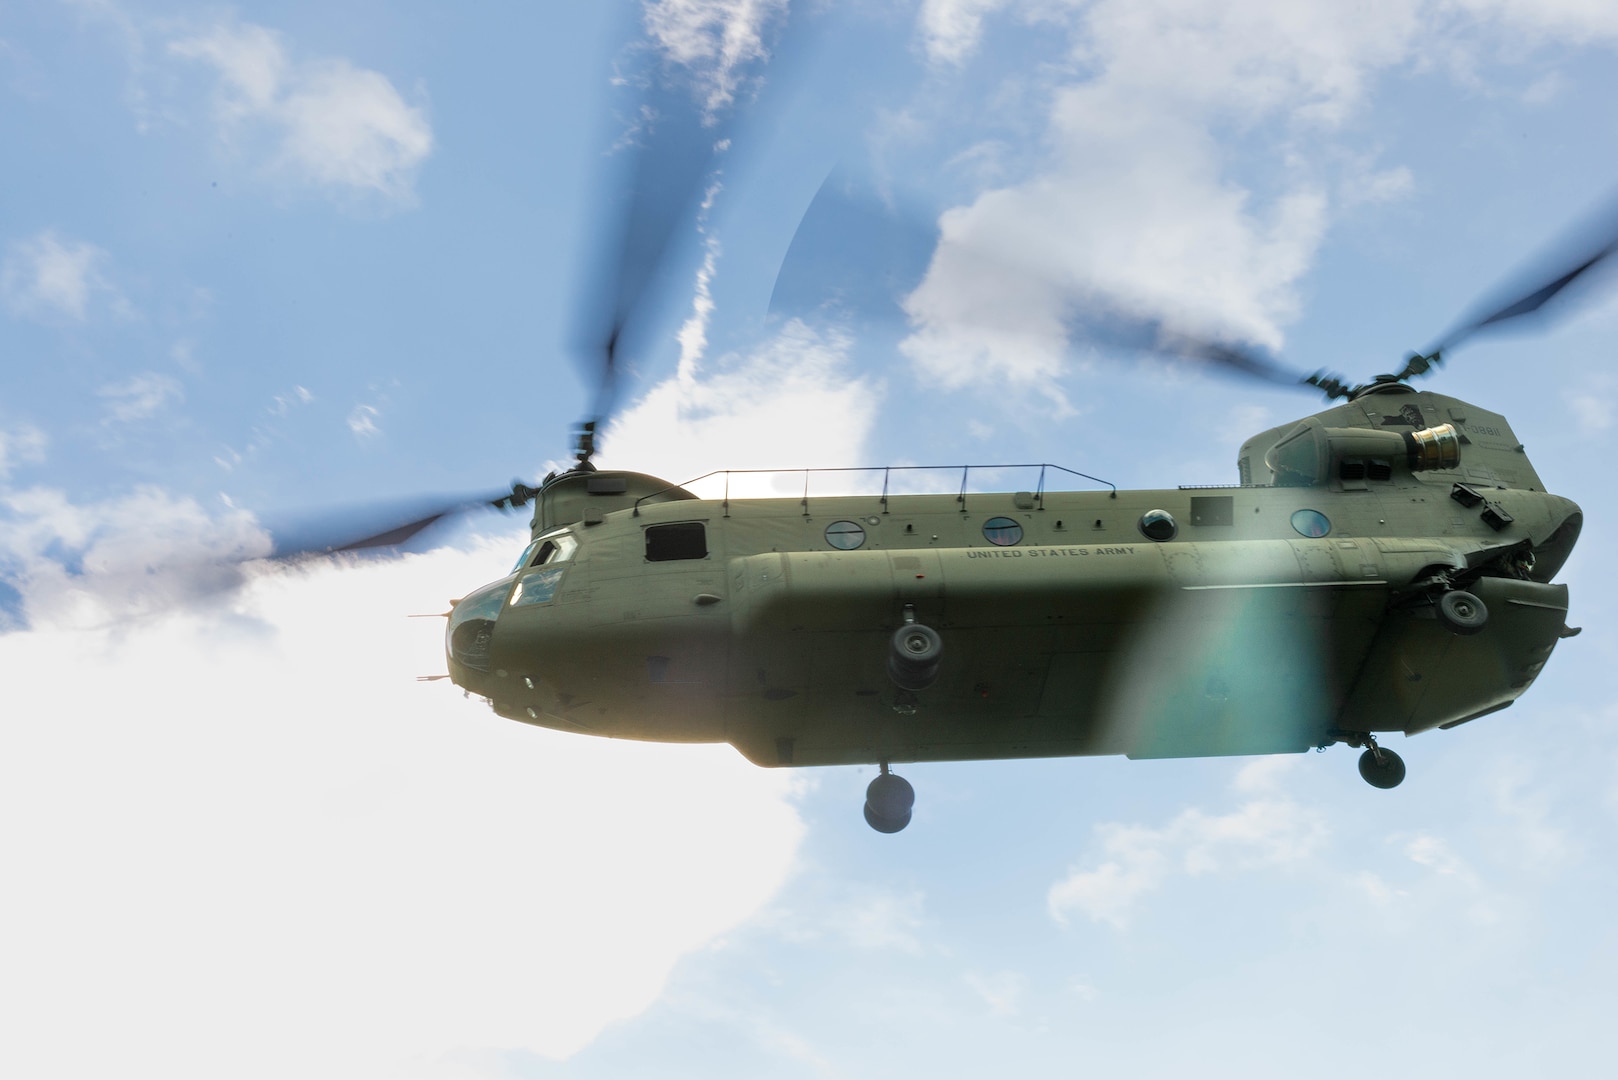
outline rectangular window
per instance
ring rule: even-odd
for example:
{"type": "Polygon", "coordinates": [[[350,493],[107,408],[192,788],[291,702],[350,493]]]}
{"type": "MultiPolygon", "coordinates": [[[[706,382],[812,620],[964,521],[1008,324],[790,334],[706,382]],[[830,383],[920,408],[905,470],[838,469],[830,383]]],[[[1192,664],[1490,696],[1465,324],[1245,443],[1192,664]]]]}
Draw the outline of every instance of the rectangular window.
{"type": "Polygon", "coordinates": [[[1190,498],[1191,508],[1191,524],[1203,526],[1229,526],[1233,524],[1233,496],[1216,496],[1200,497],[1194,496],[1190,498]]]}
{"type": "Polygon", "coordinates": [[[646,557],[648,561],[671,561],[704,559],[707,555],[704,524],[698,522],[648,526],[645,531],[646,557]]]}

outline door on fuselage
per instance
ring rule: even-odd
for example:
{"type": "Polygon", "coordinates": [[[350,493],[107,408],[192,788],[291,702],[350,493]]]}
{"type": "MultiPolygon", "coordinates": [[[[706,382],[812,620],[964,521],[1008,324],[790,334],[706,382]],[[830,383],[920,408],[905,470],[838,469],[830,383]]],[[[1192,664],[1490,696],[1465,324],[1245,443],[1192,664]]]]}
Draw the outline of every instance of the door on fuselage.
{"type": "Polygon", "coordinates": [[[635,734],[657,739],[716,739],[722,737],[719,703],[726,675],[729,614],[726,609],[723,552],[719,548],[719,532],[700,520],[649,524],[616,540],[609,557],[596,559],[594,566],[596,621],[632,670],[646,730],[635,734]]]}

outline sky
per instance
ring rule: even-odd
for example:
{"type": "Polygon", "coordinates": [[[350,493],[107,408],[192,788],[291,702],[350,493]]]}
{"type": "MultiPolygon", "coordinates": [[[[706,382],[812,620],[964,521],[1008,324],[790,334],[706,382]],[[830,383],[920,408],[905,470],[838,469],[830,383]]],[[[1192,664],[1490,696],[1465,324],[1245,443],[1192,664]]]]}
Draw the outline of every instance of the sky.
{"type": "Polygon", "coordinates": [[[671,747],[591,739],[509,723],[446,683],[438,611],[505,571],[527,535],[522,516],[468,516],[386,559],[255,562],[299,522],[325,525],[390,500],[493,492],[562,464],[598,393],[587,338],[622,220],[615,184],[641,136],[647,73],[670,73],[719,143],[630,327],[599,463],[684,481],[714,469],[1052,462],[1132,488],[1232,482],[1242,439],[1317,409],[1318,397],[1128,353],[1083,330],[1090,316],[1128,317],[1266,347],[1294,369],[1368,378],[1435,340],[1477,300],[1594,236],[1618,187],[1618,6],[1574,0],[877,0],[662,0],[592,4],[212,4],[37,0],[0,8],[0,710],[0,1072],[44,1078],[98,1075],[530,1078],[931,1075],[1360,1076],[1369,1061],[1395,1075],[1563,1076],[1605,1064],[1618,954],[1618,705],[1613,702],[1608,460],[1618,439],[1618,289],[1595,282],[1545,326],[1468,342],[1425,385],[1506,414],[1549,488],[1583,505],[1585,536],[1563,573],[1578,626],[1515,708],[1458,730],[1391,739],[1410,776],[1388,793],[1361,782],[1350,749],[1287,757],[1134,762],[1110,758],[907,766],[919,798],[908,830],[879,836],[859,813],[872,768],[759,770],[726,746],[671,747]],[[828,219],[793,241],[819,191],[876,214],[828,219]]]}

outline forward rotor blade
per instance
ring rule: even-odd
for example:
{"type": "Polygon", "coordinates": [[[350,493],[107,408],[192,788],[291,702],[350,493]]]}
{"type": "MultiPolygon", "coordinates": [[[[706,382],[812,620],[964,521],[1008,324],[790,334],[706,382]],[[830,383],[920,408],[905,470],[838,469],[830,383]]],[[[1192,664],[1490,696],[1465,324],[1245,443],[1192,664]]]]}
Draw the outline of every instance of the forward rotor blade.
{"type": "Polygon", "coordinates": [[[658,104],[644,104],[631,145],[619,150],[618,175],[607,185],[612,203],[604,212],[594,272],[587,276],[587,295],[579,306],[574,339],[585,378],[594,388],[590,417],[600,422],[612,412],[620,372],[625,332],[632,318],[651,300],[666,291],[667,261],[676,230],[689,216],[724,144],[724,132],[704,122],[694,103],[683,95],[666,92],[656,95],[658,104]]]}
{"type": "Polygon", "coordinates": [[[1606,262],[1618,249],[1618,200],[1613,200],[1581,230],[1579,239],[1565,243],[1552,257],[1542,259],[1535,265],[1539,272],[1520,271],[1512,278],[1512,284],[1496,291],[1516,298],[1502,303],[1497,300],[1478,305],[1488,308],[1486,313],[1468,318],[1447,333],[1430,352],[1439,353],[1451,350],[1478,332],[1522,318],[1549,315],[1546,306],[1561,297],[1565,289],[1606,262]],[[1523,279],[1542,282],[1523,293],[1523,279]],[[1563,269],[1547,274],[1542,268],[1546,263],[1563,269]]]}
{"type": "MultiPolygon", "coordinates": [[[[637,71],[619,80],[638,95],[627,130],[618,137],[608,156],[602,190],[606,193],[596,219],[592,264],[586,274],[571,337],[585,380],[595,389],[588,421],[600,426],[613,412],[632,327],[670,293],[671,253],[691,239],[713,190],[717,168],[737,125],[733,98],[753,91],[757,82],[726,66],[728,60],[700,59],[689,64],[669,57],[650,43],[629,59],[640,64],[637,71]]],[[[764,41],[785,4],[761,4],[731,17],[758,20],[752,27],[764,41]]],[[[771,59],[761,43],[756,64],[771,59]]]]}
{"type": "Polygon", "coordinates": [[[483,495],[452,497],[443,496],[349,507],[322,513],[294,524],[270,530],[275,543],[270,558],[287,561],[305,556],[377,550],[401,546],[432,526],[453,516],[491,508],[502,509],[523,505],[535,492],[519,482],[509,491],[483,495]]]}
{"type": "MultiPolygon", "coordinates": [[[[105,550],[86,560],[83,551],[67,550],[54,557],[63,573],[49,577],[53,588],[83,595],[88,602],[74,618],[93,619],[84,626],[123,625],[134,619],[183,610],[224,612],[239,590],[256,576],[250,564],[293,563],[339,553],[379,552],[402,545],[433,524],[451,516],[491,506],[519,506],[537,492],[519,483],[512,491],[485,496],[444,497],[359,505],[307,516],[294,523],[271,519],[268,524],[239,513],[174,529],[173,522],[155,522],[149,532],[138,527],[116,533],[119,543],[94,543],[105,550]]],[[[20,598],[4,610],[7,617],[26,624],[31,604],[15,590],[8,590],[20,598]]],[[[0,592],[6,591],[6,581],[0,578],[0,592]]],[[[39,602],[49,601],[49,588],[39,602]]]]}

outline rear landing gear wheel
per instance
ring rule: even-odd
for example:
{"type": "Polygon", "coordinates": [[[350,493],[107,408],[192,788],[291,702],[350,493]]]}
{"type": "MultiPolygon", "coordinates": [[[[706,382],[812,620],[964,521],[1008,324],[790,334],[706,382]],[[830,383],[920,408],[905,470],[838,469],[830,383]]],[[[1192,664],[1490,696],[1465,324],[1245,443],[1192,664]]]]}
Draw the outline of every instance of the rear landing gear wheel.
{"type": "Polygon", "coordinates": [[[914,790],[911,784],[903,778],[888,771],[887,765],[883,763],[881,774],[868,785],[864,814],[866,820],[873,829],[888,834],[899,832],[907,826],[911,819],[914,800],[914,790]]]}
{"type": "Polygon", "coordinates": [[[927,689],[937,680],[941,665],[942,641],[937,631],[919,623],[909,622],[898,629],[891,638],[888,667],[891,680],[903,690],[916,691],[927,689]]]}
{"type": "Polygon", "coordinates": [[[1464,636],[1476,634],[1484,628],[1488,620],[1488,609],[1477,596],[1465,591],[1457,590],[1443,593],[1439,598],[1436,607],[1436,614],[1440,623],[1453,634],[1464,636]]]}
{"type": "Polygon", "coordinates": [[[1372,786],[1382,789],[1390,789],[1399,785],[1406,776],[1406,767],[1399,755],[1388,749],[1378,747],[1373,744],[1370,748],[1366,749],[1359,759],[1359,771],[1363,779],[1372,786]]]}

